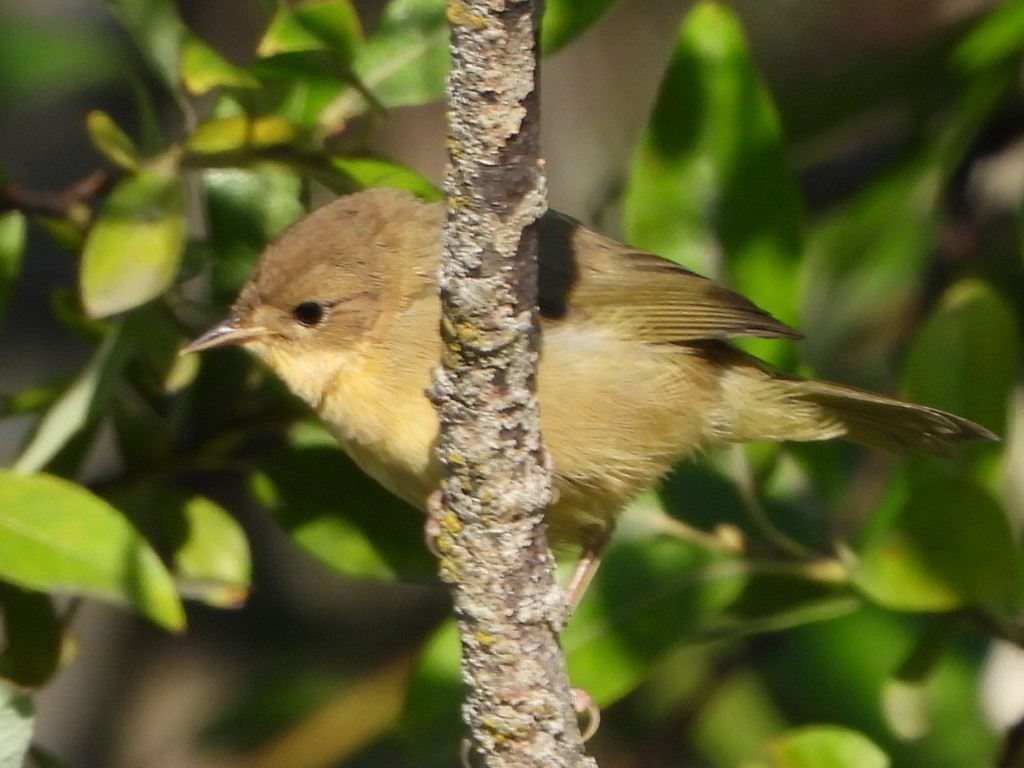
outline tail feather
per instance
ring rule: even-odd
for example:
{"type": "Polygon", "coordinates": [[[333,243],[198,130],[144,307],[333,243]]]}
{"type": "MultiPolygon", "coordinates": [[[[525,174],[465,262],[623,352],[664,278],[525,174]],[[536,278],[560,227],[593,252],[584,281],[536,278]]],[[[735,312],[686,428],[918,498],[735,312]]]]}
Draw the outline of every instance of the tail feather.
{"type": "Polygon", "coordinates": [[[977,440],[998,440],[997,436],[989,430],[967,419],[931,407],[908,403],[850,387],[819,381],[798,382],[802,398],[821,406],[845,428],[844,438],[857,443],[895,453],[921,452],[946,457],[952,455],[954,444],[977,440]]]}

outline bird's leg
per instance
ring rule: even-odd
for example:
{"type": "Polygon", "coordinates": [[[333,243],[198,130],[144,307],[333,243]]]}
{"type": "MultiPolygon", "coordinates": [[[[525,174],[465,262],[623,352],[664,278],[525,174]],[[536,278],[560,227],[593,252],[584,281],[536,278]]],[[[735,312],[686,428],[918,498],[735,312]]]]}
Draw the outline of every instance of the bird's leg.
{"type": "Polygon", "coordinates": [[[566,587],[567,616],[571,616],[575,611],[597,571],[600,565],[606,541],[596,545],[588,546],[584,548],[566,587]]]}

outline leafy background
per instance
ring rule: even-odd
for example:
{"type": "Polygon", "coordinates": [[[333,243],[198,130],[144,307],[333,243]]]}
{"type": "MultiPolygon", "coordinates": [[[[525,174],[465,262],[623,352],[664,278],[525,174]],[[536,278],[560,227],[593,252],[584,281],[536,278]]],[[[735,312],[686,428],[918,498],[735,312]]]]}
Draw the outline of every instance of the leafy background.
{"type": "MultiPolygon", "coordinates": [[[[443,169],[444,3],[433,0],[184,3],[163,0],[0,4],[0,311],[3,315],[0,502],[0,765],[419,766],[456,764],[461,736],[457,644],[415,514],[361,476],[281,385],[238,350],[179,358],[181,344],[222,316],[261,247],[310,206],[369,184],[403,186],[432,198],[443,169]]],[[[545,22],[544,124],[552,204],[630,241],[729,282],[809,335],[801,346],[761,341],[751,348],[783,368],[900,394],[969,416],[1006,437],[1000,445],[969,447],[952,460],[895,459],[840,444],[738,447],[685,466],[631,509],[592,589],[563,638],[573,678],[603,709],[603,725],[590,746],[603,766],[1014,766],[1024,761],[1020,437],[1021,236],[1024,2],[670,2],[551,0],[545,22]]]]}

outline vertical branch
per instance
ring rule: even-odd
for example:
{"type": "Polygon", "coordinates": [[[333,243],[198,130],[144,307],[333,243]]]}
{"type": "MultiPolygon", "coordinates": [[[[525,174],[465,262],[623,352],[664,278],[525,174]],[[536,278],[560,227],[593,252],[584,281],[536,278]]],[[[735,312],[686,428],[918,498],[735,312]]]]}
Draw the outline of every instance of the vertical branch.
{"type": "Polygon", "coordinates": [[[467,692],[464,714],[474,747],[488,766],[575,766],[586,764],[563,659],[556,637],[564,619],[564,599],[553,577],[553,560],[544,535],[543,513],[550,499],[550,465],[540,437],[535,381],[538,355],[536,234],[532,225],[545,211],[546,191],[538,140],[537,29],[539,0],[450,0],[452,68],[448,84],[449,125],[448,212],[444,235],[445,255],[440,279],[445,356],[435,376],[433,393],[442,423],[438,452],[446,471],[436,515],[442,578],[451,584],[463,649],[463,677],[467,692]]]}

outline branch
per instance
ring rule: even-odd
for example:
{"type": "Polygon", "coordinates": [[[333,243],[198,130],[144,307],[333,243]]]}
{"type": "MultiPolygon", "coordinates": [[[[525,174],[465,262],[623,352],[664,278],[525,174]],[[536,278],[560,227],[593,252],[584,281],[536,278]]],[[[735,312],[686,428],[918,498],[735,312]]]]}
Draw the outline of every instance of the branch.
{"type": "Polygon", "coordinates": [[[540,438],[535,383],[538,341],[536,235],[532,225],[545,210],[545,184],[539,152],[536,69],[538,8],[529,0],[489,4],[486,0],[452,0],[447,9],[452,28],[452,68],[448,84],[449,121],[448,215],[445,227],[445,256],[440,283],[443,311],[444,361],[435,375],[433,395],[442,424],[438,452],[446,471],[439,500],[434,507],[441,575],[451,586],[463,647],[463,677],[467,690],[464,714],[475,747],[488,767],[596,765],[584,755],[558,635],[564,620],[564,596],[554,580],[552,556],[546,542],[543,515],[550,498],[550,464],[540,438]]]}

